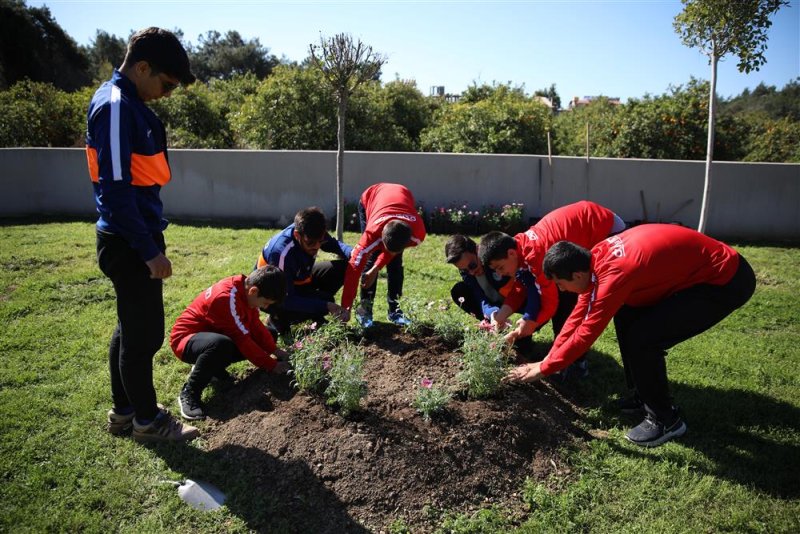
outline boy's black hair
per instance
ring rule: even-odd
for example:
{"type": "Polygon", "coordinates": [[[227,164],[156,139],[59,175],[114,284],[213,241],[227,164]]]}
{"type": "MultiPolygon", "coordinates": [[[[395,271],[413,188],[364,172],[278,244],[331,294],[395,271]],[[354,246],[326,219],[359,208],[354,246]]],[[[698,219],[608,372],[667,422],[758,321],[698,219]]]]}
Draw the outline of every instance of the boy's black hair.
{"type": "Polygon", "coordinates": [[[382,241],[387,250],[392,253],[398,253],[403,251],[411,239],[412,233],[411,227],[406,223],[396,219],[387,223],[382,230],[382,241]]]}
{"type": "Polygon", "coordinates": [[[138,31],[130,37],[123,65],[131,66],[140,61],[145,61],[149,64],[153,74],[163,73],[167,75],[178,79],[182,85],[187,86],[197,79],[191,71],[187,53],[177,37],[170,31],[155,27],[149,27],[138,31]]]}
{"type": "Polygon", "coordinates": [[[543,261],[543,269],[545,276],[549,279],[557,278],[568,281],[572,279],[575,272],[589,272],[591,263],[591,252],[588,250],[574,243],[566,241],[560,241],[550,247],[545,255],[543,261]]]}
{"type": "Polygon", "coordinates": [[[465,252],[477,253],[477,245],[474,240],[466,236],[459,234],[451,236],[445,244],[445,255],[447,263],[454,264],[459,261],[465,252]]]}
{"type": "Polygon", "coordinates": [[[287,290],[287,283],[285,274],[278,266],[267,265],[252,272],[246,279],[246,287],[258,287],[258,297],[273,300],[275,304],[281,304],[285,298],[287,290]]]}
{"type": "Polygon", "coordinates": [[[480,242],[479,251],[480,262],[484,265],[489,266],[490,262],[497,260],[501,260],[506,258],[509,250],[516,249],[516,242],[513,237],[499,231],[492,231],[483,236],[480,242]]]}
{"type": "Polygon", "coordinates": [[[324,237],[327,231],[327,225],[325,216],[321,209],[315,206],[312,206],[298,211],[294,218],[295,230],[301,235],[308,238],[316,240],[324,237]]]}

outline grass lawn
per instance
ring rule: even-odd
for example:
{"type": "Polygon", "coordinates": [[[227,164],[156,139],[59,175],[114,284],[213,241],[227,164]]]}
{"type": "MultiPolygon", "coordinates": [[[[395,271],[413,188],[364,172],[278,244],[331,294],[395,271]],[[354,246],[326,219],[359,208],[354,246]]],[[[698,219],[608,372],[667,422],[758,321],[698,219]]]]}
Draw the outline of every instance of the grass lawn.
{"type": "MultiPolygon", "coordinates": [[[[613,327],[608,328],[590,354],[591,376],[575,386],[574,399],[586,409],[585,428],[599,439],[563,451],[565,465],[553,479],[519,488],[529,510],[522,518],[501,509],[485,509],[471,516],[443,516],[440,530],[460,532],[800,532],[800,249],[770,246],[736,246],[755,268],[759,283],[752,301],[710,331],[671,350],[668,363],[673,392],[690,429],[684,438],[651,451],[625,443],[624,432],[639,421],[615,413],[610,401],[625,389],[613,327]]],[[[260,511],[199,513],[186,506],[166,480],[179,480],[186,475],[172,470],[165,458],[182,453],[180,445],[143,446],[105,433],[104,422],[110,399],[106,350],[116,320],[112,287],[96,266],[93,222],[14,223],[6,221],[0,234],[0,531],[248,532],[247,513],[258,516],[260,511]]],[[[217,227],[173,223],[166,233],[174,275],[164,283],[166,329],[197,293],[226,275],[249,272],[263,243],[277,230],[217,227]]],[[[449,289],[458,274],[443,262],[444,236],[429,236],[423,245],[405,258],[406,294],[410,299],[449,299],[449,289]]],[[[165,343],[155,358],[155,386],[160,400],[172,409],[189,367],[177,361],[165,343]]],[[[375,318],[385,321],[385,279],[380,280],[375,318]]],[[[406,531],[405,526],[395,522],[391,531],[406,531]]],[[[345,241],[354,243],[358,235],[347,233],[345,241]]],[[[204,449],[202,438],[189,446],[204,449]]],[[[549,326],[541,340],[548,341],[549,326]]]]}

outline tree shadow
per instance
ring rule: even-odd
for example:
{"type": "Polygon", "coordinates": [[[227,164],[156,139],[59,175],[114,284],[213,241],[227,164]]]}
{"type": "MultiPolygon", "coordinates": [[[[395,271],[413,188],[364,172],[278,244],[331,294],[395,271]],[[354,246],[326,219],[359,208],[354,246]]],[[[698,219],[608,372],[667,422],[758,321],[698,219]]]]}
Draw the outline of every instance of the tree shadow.
{"type": "Polygon", "coordinates": [[[194,447],[164,444],[150,446],[170,467],[184,478],[209,482],[219,488],[226,496],[226,506],[232,514],[242,519],[249,528],[257,532],[272,533],[346,533],[366,534],[370,531],[348,515],[346,506],[322,482],[305,462],[295,460],[289,461],[282,460],[255,448],[232,444],[228,444],[211,451],[203,451],[194,447]]]}
{"type": "MultiPolygon", "coordinates": [[[[689,431],[678,440],[680,444],[695,449],[707,458],[708,462],[693,467],[708,474],[763,491],[775,497],[786,499],[798,498],[800,493],[800,447],[796,444],[800,431],[800,409],[788,403],[751,391],[669,382],[675,403],[679,406],[689,431]]],[[[561,383],[554,381],[554,387],[584,407],[600,408],[600,417],[612,424],[627,429],[639,423],[642,417],[621,414],[614,405],[613,399],[626,391],[623,369],[617,360],[606,354],[593,350],[589,353],[590,377],[584,380],[561,383]]],[[[645,450],[628,443],[613,445],[622,453],[659,461],[661,456],[650,454],[645,450]]]]}

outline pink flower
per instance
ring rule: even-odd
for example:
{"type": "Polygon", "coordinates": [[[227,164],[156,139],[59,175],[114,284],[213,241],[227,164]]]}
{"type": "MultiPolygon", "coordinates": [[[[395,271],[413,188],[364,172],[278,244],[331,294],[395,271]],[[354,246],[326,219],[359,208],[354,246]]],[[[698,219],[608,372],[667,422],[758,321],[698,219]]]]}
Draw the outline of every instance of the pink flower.
{"type": "Polygon", "coordinates": [[[478,329],[485,331],[492,331],[493,327],[490,321],[483,319],[477,326],[478,329]]]}
{"type": "Polygon", "coordinates": [[[323,356],[322,362],[322,366],[323,370],[328,371],[332,368],[332,363],[331,358],[329,353],[325,353],[323,356]]]}
{"type": "Polygon", "coordinates": [[[490,349],[495,349],[496,345],[496,342],[492,342],[489,346],[490,349]]]}
{"type": "Polygon", "coordinates": [[[433,380],[429,378],[423,378],[421,381],[421,386],[424,388],[429,389],[431,388],[433,384],[433,380]]]}
{"type": "Polygon", "coordinates": [[[297,350],[298,350],[302,349],[304,345],[302,341],[298,341],[293,344],[293,348],[297,350]]]}
{"type": "Polygon", "coordinates": [[[463,297],[459,297],[458,300],[459,304],[463,304],[465,302],[465,298],[462,296],[463,297]]]}
{"type": "Polygon", "coordinates": [[[318,325],[317,322],[313,322],[310,326],[310,328],[312,331],[317,329],[318,325]]]}

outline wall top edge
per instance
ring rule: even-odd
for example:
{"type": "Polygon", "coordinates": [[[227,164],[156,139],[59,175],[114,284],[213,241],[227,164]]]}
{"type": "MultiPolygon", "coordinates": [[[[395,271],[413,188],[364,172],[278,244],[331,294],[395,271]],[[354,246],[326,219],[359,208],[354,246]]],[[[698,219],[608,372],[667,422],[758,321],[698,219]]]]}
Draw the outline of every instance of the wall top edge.
{"type": "MultiPolygon", "coordinates": [[[[523,154],[491,154],[459,153],[416,152],[344,151],[346,154],[375,156],[388,155],[411,157],[422,157],[461,158],[465,157],[482,158],[517,158],[548,159],[547,155],[523,154]]],[[[329,150],[255,150],[233,149],[191,149],[171,148],[169,153],[202,153],[267,154],[310,154],[335,155],[337,151],[329,150]]],[[[691,164],[692,165],[705,164],[704,160],[645,159],[637,158],[606,158],[592,157],[589,161],[606,162],[655,162],[691,164]]],[[[54,152],[85,152],[85,148],[81,147],[0,147],[0,152],[24,151],[29,152],[41,151],[54,152]]],[[[743,166],[779,166],[800,169],[800,163],[748,162],[714,161],[714,166],[738,165],[743,166]]],[[[552,160],[571,161],[585,161],[586,157],[578,156],[552,156],[552,160]]]]}

